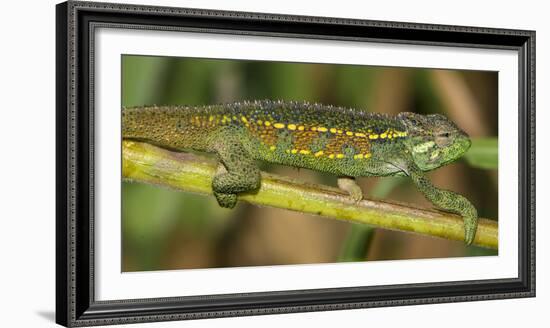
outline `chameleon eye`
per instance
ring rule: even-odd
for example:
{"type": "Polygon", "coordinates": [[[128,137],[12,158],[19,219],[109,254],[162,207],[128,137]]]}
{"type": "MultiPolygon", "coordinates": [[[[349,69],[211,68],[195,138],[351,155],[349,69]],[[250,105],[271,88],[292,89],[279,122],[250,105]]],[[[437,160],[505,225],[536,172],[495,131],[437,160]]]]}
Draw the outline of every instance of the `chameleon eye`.
{"type": "Polygon", "coordinates": [[[443,132],[445,133],[440,133],[435,136],[435,142],[438,147],[444,147],[448,146],[451,142],[450,134],[447,132],[443,132]]]}

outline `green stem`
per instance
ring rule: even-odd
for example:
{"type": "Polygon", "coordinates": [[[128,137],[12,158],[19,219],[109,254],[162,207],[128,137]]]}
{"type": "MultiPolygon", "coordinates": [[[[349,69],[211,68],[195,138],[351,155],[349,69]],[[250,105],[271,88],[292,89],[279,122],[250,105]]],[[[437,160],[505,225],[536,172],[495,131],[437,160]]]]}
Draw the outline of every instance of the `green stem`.
{"type": "MultiPolygon", "coordinates": [[[[464,241],[462,217],[447,213],[415,208],[409,205],[367,200],[356,203],[339,189],[330,187],[305,183],[262,172],[262,186],[256,193],[244,193],[239,196],[239,200],[259,205],[281,208],[357,223],[372,225],[387,229],[412,232],[449,239],[464,241]]],[[[177,190],[212,195],[211,182],[217,166],[216,162],[188,153],[175,153],[148,144],[130,141],[123,141],[123,177],[130,181],[153,184],[177,190]]],[[[474,245],[498,249],[498,225],[495,220],[480,219],[477,233],[474,245]]]]}
{"type": "Polygon", "coordinates": [[[370,226],[363,224],[354,224],[351,225],[347,236],[342,247],[341,253],[338,258],[338,261],[341,262],[362,261],[366,260],[367,253],[373,237],[375,233],[376,229],[370,226]]]}
{"type": "MultiPolygon", "coordinates": [[[[341,261],[362,261],[367,260],[368,251],[373,238],[376,233],[376,229],[370,226],[362,224],[352,224],[350,228],[348,235],[345,240],[340,254],[338,260],[341,261]]],[[[380,199],[387,197],[392,190],[403,182],[404,178],[389,177],[380,179],[378,183],[372,189],[369,194],[374,198],[380,199]]]]}

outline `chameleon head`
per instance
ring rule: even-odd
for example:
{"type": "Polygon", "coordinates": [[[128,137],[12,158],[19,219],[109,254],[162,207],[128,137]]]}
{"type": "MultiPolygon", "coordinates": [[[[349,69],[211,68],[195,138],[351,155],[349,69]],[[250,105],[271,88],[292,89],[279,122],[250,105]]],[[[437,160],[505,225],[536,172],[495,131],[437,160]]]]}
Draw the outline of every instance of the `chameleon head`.
{"type": "Polygon", "coordinates": [[[423,115],[407,112],[399,113],[398,117],[406,128],[407,136],[406,145],[409,151],[412,155],[415,163],[421,170],[426,171],[432,170],[447,164],[459,158],[469,149],[471,142],[467,134],[444,116],[439,114],[427,115],[423,115]]]}

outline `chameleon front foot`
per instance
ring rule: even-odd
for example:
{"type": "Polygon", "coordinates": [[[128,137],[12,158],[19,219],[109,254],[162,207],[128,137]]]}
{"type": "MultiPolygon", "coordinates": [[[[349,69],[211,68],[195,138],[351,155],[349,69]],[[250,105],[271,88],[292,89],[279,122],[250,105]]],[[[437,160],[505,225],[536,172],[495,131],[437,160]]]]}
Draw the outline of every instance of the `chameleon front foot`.
{"type": "Polygon", "coordinates": [[[444,210],[450,211],[459,214],[463,217],[464,227],[464,241],[467,245],[471,245],[474,241],[476,234],[478,222],[478,216],[477,211],[470,201],[463,196],[443,189],[440,194],[444,196],[439,205],[435,202],[437,206],[444,210]]]}
{"type": "Polygon", "coordinates": [[[474,241],[477,229],[478,222],[477,218],[477,212],[475,208],[468,202],[465,206],[466,212],[462,213],[464,222],[465,242],[467,245],[471,245],[474,241]]]}
{"type": "Polygon", "coordinates": [[[337,181],[338,187],[342,190],[347,192],[353,200],[357,203],[362,200],[363,196],[362,191],[360,187],[356,182],[355,178],[349,177],[340,177],[337,181]]]}
{"type": "Polygon", "coordinates": [[[475,238],[477,227],[478,215],[476,209],[470,201],[461,195],[451,191],[437,188],[431,184],[431,183],[416,166],[411,166],[408,171],[409,175],[418,188],[422,191],[426,198],[432,202],[437,207],[443,210],[462,215],[464,222],[464,240],[467,245],[471,245],[475,238]]]}

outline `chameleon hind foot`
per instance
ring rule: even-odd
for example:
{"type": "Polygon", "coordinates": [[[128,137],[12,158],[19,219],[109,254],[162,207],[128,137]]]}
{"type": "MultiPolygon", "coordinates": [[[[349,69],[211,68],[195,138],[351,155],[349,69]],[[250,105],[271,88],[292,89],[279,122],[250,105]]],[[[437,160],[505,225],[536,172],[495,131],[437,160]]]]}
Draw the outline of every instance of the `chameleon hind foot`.
{"type": "Polygon", "coordinates": [[[212,183],[212,189],[220,207],[232,208],[236,205],[237,199],[237,194],[244,192],[253,191],[259,189],[261,180],[260,172],[254,161],[243,146],[238,136],[226,131],[217,135],[218,139],[215,145],[215,150],[220,160],[217,172],[213,178],[212,183]]]}
{"type": "Polygon", "coordinates": [[[237,195],[235,194],[229,194],[213,192],[220,207],[227,208],[231,209],[235,207],[237,203],[237,195]]]}
{"type": "MultiPolygon", "coordinates": [[[[233,193],[224,193],[217,191],[216,187],[214,187],[214,181],[213,183],[213,193],[220,207],[227,208],[231,209],[235,207],[237,202],[237,194],[233,193]]],[[[214,179],[216,179],[222,175],[227,174],[227,171],[224,165],[220,163],[218,166],[214,179]]],[[[217,185],[220,183],[218,182],[215,184],[217,185]]]]}
{"type": "Polygon", "coordinates": [[[357,183],[355,179],[356,178],[348,177],[339,177],[337,181],[338,187],[342,190],[347,192],[353,200],[357,203],[361,201],[363,197],[362,191],[360,187],[357,183]]]}

